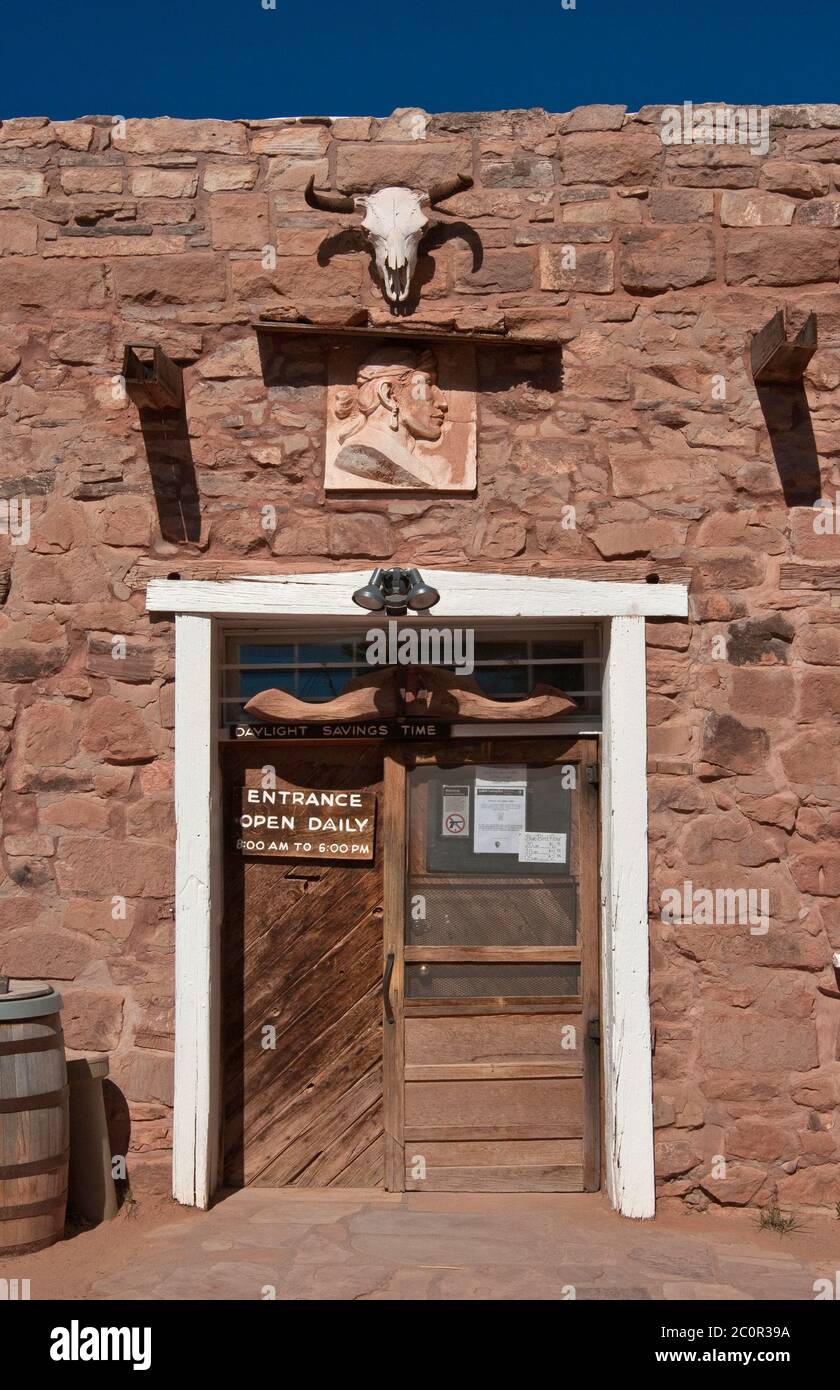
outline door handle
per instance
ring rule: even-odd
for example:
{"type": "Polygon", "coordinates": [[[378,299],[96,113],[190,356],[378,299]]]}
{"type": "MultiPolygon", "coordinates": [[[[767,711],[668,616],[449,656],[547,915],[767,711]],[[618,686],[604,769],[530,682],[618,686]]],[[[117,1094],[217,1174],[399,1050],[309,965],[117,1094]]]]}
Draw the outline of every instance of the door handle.
{"type": "Polygon", "coordinates": [[[393,1025],[395,1021],[390,999],[390,988],[395,959],[394,953],[388,953],[383,977],[382,990],[384,1008],[386,1020],[389,1024],[393,1025]]]}

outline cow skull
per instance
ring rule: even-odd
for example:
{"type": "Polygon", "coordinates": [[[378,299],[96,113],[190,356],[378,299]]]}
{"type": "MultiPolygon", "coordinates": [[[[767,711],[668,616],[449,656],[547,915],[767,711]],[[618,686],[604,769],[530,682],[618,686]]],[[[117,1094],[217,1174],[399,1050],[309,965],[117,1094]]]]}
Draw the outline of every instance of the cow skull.
{"type": "Polygon", "coordinates": [[[472,186],[473,179],[459,174],[453,179],[435,185],[427,191],[416,191],[400,186],[388,186],[370,194],[338,194],[316,190],[311,177],[305,193],[306,202],[311,206],[326,211],[344,213],[360,210],[364,215],[360,226],[373,248],[375,261],[385,298],[394,314],[406,305],[416,264],[419,244],[431,224],[426,212],[446,199],[472,186]]]}

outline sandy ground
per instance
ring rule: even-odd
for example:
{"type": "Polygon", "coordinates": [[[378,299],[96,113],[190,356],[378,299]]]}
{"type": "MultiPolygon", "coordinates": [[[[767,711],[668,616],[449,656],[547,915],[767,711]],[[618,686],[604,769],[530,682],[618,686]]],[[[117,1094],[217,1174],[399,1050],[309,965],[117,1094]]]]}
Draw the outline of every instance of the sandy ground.
{"type": "Polygon", "coordinates": [[[183,1207],[169,1197],[148,1195],[131,1205],[123,1206],[112,1221],[88,1228],[68,1225],[63,1241],[37,1253],[12,1259],[0,1256],[0,1278],[29,1278],[31,1299],[88,1299],[93,1284],[116,1270],[131,1264],[147,1251],[149,1234],[164,1225],[187,1228],[192,1224],[199,1224],[206,1213],[183,1207]]]}
{"type": "Polygon", "coordinates": [[[805,1213],[802,1228],[782,1235],[758,1229],[757,1213],[721,1209],[700,1213],[665,1213],[652,1222],[632,1222],[616,1216],[601,1195],[381,1194],[360,1191],[252,1188],[222,1197],[209,1214],[181,1207],[168,1197],[146,1196],[100,1227],[68,1231],[63,1242],[34,1255],[0,1259],[0,1278],[28,1278],[33,1300],[259,1298],[266,1283],[287,1299],[558,1299],[571,1282],[580,1297],[604,1299],[814,1299],[814,1279],[835,1277],[840,1266],[840,1223],[832,1213],[805,1213]]]}

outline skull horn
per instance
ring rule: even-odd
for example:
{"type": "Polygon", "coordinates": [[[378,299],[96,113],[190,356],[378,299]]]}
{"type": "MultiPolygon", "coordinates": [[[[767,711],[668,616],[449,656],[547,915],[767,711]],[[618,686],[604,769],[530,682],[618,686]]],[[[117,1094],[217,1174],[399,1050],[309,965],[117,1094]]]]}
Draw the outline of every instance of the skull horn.
{"type": "Polygon", "coordinates": [[[355,211],[355,203],[353,197],[344,194],[321,191],[314,189],[314,174],[309,180],[304,193],[305,200],[309,206],[319,210],[336,213],[346,213],[355,211]]]}
{"type": "Polygon", "coordinates": [[[428,195],[429,201],[432,207],[458,193],[466,191],[473,186],[474,180],[470,177],[459,173],[454,178],[436,183],[429,190],[428,195]]]}

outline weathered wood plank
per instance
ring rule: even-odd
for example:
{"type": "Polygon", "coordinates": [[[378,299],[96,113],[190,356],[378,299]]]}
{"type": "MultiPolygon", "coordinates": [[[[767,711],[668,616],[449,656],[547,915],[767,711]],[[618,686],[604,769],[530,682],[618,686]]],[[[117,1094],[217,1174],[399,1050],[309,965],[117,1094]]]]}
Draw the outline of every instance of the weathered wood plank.
{"type": "Polygon", "coordinates": [[[461,1016],[412,1017],[406,1020],[406,1062],[412,1066],[437,1064],[533,1062],[560,1059],[580,1065],[582,1054],[579,1015],[482,1014],[461,1016]]]}
{"type": "Polygon", "coordinates": [[[542,962],[551,963],[575,963],[581,960],[581,952],[579,947],[522,946],[406,946],[405,951],[405,962],[419,962],[458,963],[465,962],[510,963],[542,962]]]}
{"type": "Polygon", "coordinates": [[[573,1078],[546,1080],[512,1081],[501,1080],[408,1082],[405,1087],[405,1127],[417,1131],[427,1126],[456,1126],[490,1127],[501,1120],[505,1125],[530,1126],[538,1137],[548,1116],[553,1124],[574,1122],[579,1133],[582,1129],[583,1111],[583,1088],[581,1080],[573,1078]]]}
{"type": "Polygon", "coordinates": [[[581,1192],[583,1185],[583,1170],[582,1166],[550,1165],[525,1165],[505,1167],[489,1165],[471,1167],[429,1167],[424,1179],[412,1178],[407,1168],[406,1189],[410,1191],[443,1192],[581,1192]]]}
{"type": "Polygon", "coordinates": [[[583,1072],[580,1064],[556,1060],[537,1062],[501,1062],[405,1065],[405,1082],[467,1080],[519,1080],[550,1079],[568,1077],[581,1077],[583,1072]]]}

